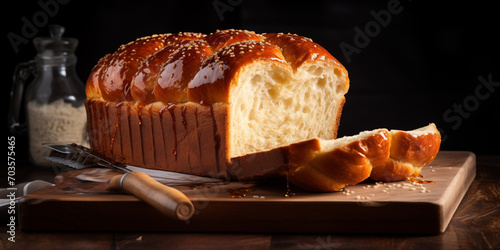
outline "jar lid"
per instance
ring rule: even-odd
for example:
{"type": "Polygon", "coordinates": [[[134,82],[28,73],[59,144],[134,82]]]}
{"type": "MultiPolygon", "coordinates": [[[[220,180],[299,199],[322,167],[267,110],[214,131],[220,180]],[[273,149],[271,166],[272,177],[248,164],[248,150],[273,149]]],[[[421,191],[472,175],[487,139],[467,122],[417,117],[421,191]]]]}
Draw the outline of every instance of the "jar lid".
{"type": "Polygon", "coordinates": [[[65,30],[64,26],[56,25],[50,25],[49,27],[50,37],[38,37],[34,38],[33,42],[38,53],[38,56],[46,57],[63,56],[67,56],[73,54],[78,44],[78,40],[74,38],[70,38],[62,36],[65,30]]]}

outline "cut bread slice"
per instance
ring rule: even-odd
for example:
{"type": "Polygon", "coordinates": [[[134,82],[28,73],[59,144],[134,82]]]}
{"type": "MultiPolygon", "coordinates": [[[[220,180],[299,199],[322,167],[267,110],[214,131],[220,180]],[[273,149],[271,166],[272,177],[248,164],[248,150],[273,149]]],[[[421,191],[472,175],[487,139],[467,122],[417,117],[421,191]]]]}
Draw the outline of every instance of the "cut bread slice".
{"type": "Polygon", "coordinates": [[[316,192],[326,192],[339,191],[347,185],[354,185],[370,177],[375,180],[382,181],[388,181],[403,180],[411,176],[418,176],[422,167],[432,161],[439,151],[440,141],[440,135],[433,123],[425,127],[410,131],[380,129],[365,131],[353,136],[348,136],[333,140],[313,139],[270,150],[233,158],[230,170],[231,176],[235,177],[242,181],[259,179],[281,175],[286,175],[290,182],[303,189],[316,192]]]}
{"type": "Polygon", "coordinates": [[[290,182],[306,190],[324,192],[338,191],[347,185],[354,185],[368,178],[374,165],[381,165],[388,159],[390,151],[389,131],[384,128],[371,131],[366,131],[354,136],[349,136],[334,140],[313,139],[270,150],[233,159],[232,174],[240,180],[249,180],[279,175],[286,175],[290,182]]]}
{"type": "Polygon", "coordinates": [[[409,131],[394,130],[390,130],[391,142],[390,156],[383,164],[374,166],[370,178],[379,181],[398,181],[407,179],[409,177],[418,177],[423,166],[424,166],[432,162],[436,156],[440,148],[441,140],[440,134],[435,125],[432,123],[427,126],[417,129],[409,131]]]}
{"type": "Polygon", "coordinates": [[[378,129],[376,130],[363,132],[358,135],[345,137],[335,140],[320,140],[321,149],[311,161],[305,163],[294,155],[290,155],[290,161],[287,172],[289,181],[297,186],[307,190],[324,192],[339,191],[347,185],[354,185],[365,180],[370,176],[373,166],[381,164],[387,160],[390,152],[390,147],[389,132],[385,129],[378,129]]]}

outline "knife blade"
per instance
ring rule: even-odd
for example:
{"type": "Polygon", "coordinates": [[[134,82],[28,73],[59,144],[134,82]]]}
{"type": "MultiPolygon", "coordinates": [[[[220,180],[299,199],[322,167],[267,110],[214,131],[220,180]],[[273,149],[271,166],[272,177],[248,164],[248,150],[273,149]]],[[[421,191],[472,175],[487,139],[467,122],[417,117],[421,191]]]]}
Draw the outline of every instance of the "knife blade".
{"type": "Polygon", "coordinates": [[[128,169],[126,165],[112,160],[104,156],[85,147],[72,143],[74,144],[43,144],[51,150],[47,159],[77,169],[99,166],[117,169],[125,173],[122,175],[117,175],[110,178],[107,182],[107,188],[115,190],[123,190],[133,195],[149,204],[164,214],[174,219],[185,221],[190,219],[194,213],[194,207],[192,203],[185,194],[174,188],[162,184],[155,180],[145,173],[128,169]]]}
{"type": "MultiPolygon", "coordinates": [[[[204,177],[196,175],[161,170],[147,169],[144,168],[126,165],[125,168],[132,171],[144,172],[157,181],[163,184],[171,186],[182,185],[187,185],[210,184],[223,182],[223,180],[211,177],[204,177]]],[[[74,152],[67,145],[57,144],[43,144],[47,147],[53,147],[50,153],[46,158],[54,162],[58,163],[77,169],[96,167],[103,166],[98,164],[92,156],[82,157],[72,157],[71,152],[74,152]]],[[[91,181],[96,181],[101,182],[103,181],[99,178],[91,181]]]]}
{"type": "Polygon", "coordinates": [[[46,147],[53,149],[46,158],[53,161],[69,166],[73,168],[80,169],[90,167],[101,166],[105,167],[114,168],[126,173],[131,172],[125,165],[107,158],[108,157],[103,156],[97,152],[80,145],[74,144],[42,144],[46,147]]]}

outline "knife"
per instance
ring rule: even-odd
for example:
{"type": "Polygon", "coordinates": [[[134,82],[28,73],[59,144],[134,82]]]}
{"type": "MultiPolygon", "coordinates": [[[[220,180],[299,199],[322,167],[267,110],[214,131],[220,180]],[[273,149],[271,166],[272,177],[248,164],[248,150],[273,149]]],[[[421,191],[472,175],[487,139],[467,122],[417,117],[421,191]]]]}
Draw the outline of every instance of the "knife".
{"type": "Polygon", "coordinates": [[[44,158],[77,169],[100,166],[117,169],[125,173],[111,177],[107,182],[107,188],[114,190],[123,190],[133,195],[149,204],[164,214],[174,219],[185,221],[189,220],[194,213],[194,207],[192,203],[185,194],[174,188],[162,184],[155,180],[145,173],[128,169],[126,165],[109,159],[94,151],[78,144],[44,144],[44,146],[52,149],[48,156],[44,158]]]}

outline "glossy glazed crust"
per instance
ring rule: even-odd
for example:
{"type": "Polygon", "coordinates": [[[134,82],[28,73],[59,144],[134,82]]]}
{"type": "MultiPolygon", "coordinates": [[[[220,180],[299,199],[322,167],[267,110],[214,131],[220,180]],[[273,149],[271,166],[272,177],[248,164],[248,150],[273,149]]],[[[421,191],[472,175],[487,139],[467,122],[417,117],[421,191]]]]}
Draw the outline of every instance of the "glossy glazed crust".
{"type": "Polygon", "coordinates": [[[237,43],[245,41],[264,41],[266,38],[261,35],[253,32],[242,30],[221,30],[223,31],[218,31],[207,36],[205,39],[210,45],[213,51],[216,52],[225,47],[237,43]]]}
{"type": "Polygon", "coordinates": [[[102,96],[105,100],[117,102],[122,101],[132,101],[130,90],[133,78],[142,62],[155,52],[163,48],[165,39],[169,35],[156,35],[154,36],[141,38],[122,46],[106,60],[103,61],[100,67],[99,86],[102,96]]]}
{"type": "Polygon", "coordinates": [[[153,102],[160,101],[166,103],[202,102],[206,104],[218,102],[228,102],[230,89],[241,69],[254,63],[265,62],[292,70],[296,69],[306,62],[322,61],[333,64],[344,78],[344,84],[348,86],[347,71],[330,53],[310,39],[296,35],[276,33],[261,35],[253,32],[240,30],[225,30],[216,32],[207,36],[199,33],[187,33],[155,35],[141,38],[120,47],[117,51],[102,58],[94,68],[87,81],[86,91],[88,99],[101,98],[106,101],[116,102],[127,101],[146,105],[153,102]]]}
{"type": "MultiPolygon", "coordinates": [[[[86,84],[88,128],[91,147],[116,160],[135,166],[226,178],[231,164],[229,148],[229,100],[231,89],[238,81],[241,72],[256,65],[262,67],[278,67],[293,76],[295,70],[303,65],[328,64],[338,77],[342,77],[340,93],[346,93],[349,82],[346,70],[324,49],[307,38],[286,34],[271,34],[263,35],[248,31],[236,30],[224,30],[207,35],[195,33],[164,34],[141,38],[122,46],[115,52],[104,56],[93,69],[86,84]],[[291,46],[286,43],[297,43],[297,46],[291,46]]],[[[343,95],[338,108],[337,119],[327,126],[335,131],[325,139],[330,139],[335,137],[344,100],[343,95]]],[[[277,164],[283,160],[284,153],[280,151],[279,155],[262,162],[273,162],[277,164]]],[[[263,169],[258,175],[278,175],[285,173],[281,170],[267,172],[263,169]]],[[[302,144],[296,146],[311,153],[302,144]]],[[[259,159],[260,155],[246,159],[259,159]]]]}
{"type": "Polygon", "coordinates": [[[108,54],[101,58],[92,70],[87,81],[85,88],[86,96],[87,96],[87,100],[103,98],[101,93],[99,84],[99,80],[101,73],[102,70],[103,72],[103,65],[104,65],[106,61],[108,61],[112,54],[108,54]]]}
{"type": "Polygon", "coordinates": [[[423,166],[427,165],[433,161],[439,151],[441,142],[441,137],[439,132],[434,124],[429,124],[428,126],[412,131],[391,130],[391,144],[390,157],[382,164],[375,166],[370,177],[375,180],[380,181],[398,181],[407,179],[409,177],[418,177],[423,166]],[[421,132],[425,130],[425,134],[421,132]]]}
{"type": "Polygon", "coordinates": [[[433,161],[439,150],[441,141],[440,133],[433,123],[432,126],[432,130],[424,134],[416,134],[411,131],[397,131],[391,132],[391,158],[394,160],[407,162],[418,166],[422,166],[428,164],[433,161]]]}
{"type": "Polygon", "coordinates": [[[170,55],[174,52],[180,47],[180,43],[176,43],[167,46],[161,50],[151,56],[145,60],[139,68],[134,76],[133,83],[131,87],[131,93],[133,99],[139,101],[142,105],[152,102],[157,99],[161,99],[162,98],[157,96],[162,92],[158,90],[154,92],[154,90],[158,82],[163,63],[169,60],[170,55]]]}
{"type": "Polygon", "coordinates": [[[245,181],[271,177],[278,175],[287,175],[291,183],[306,190],[316,192],[327,192],[338,191],[348,185],[354,185],[370,177],[378,181],[395,181],[406,180],[409,176],[417,177],[422,167],[432,162],[438,153],[440,146],[440,134],[433,123],[428,126],[412,131],[406,131],[381,129],[377,130],[369,137],[354,140],[350,143],[328,150],[322,148],[319,139],[313,139],[266,151],[234,158],[230,174],[240,180],[245,181]],[[428,133],[421,133],[423,129],[428,133]]]}
{"type": "Polygon", "coordinates": [[[196,75],[202,62],[212,54],[211,48],[207,42],[203,40],[196,40],[180,45],[178,43],[171,46],[177,45],[178,49],[170,55],[167,61],[161,66],[158,78],[154,90],[155,95],[158,101],[165,103],[184,103],[188,101],[188,85],[196,75]]]}
{"type": "Polygon", "coordinates": [[[337,65],[345,70],[345,68],[330,54],[322,47],[314,42],[311,39],[293,34],[271,33],[263,35],[266,37],[266,41],[277,46],[281,48],[283,52],[282,52],[285,59],[292,67],[295,70],[303,64],[308,61],[322,60],[323,61],[329,61],[337,65]]]}
{"type": "Polygon", "coordinates": [[[316,138],[300,142],[263,152],[256,153],[243,156],[232,159],[232,164],[230,168],[230,172],[231,176],[241,181],[248,181],[274,177],[280,175],[286,175],[290,182],[300,187],[310,191],[319,192],[328,192],[337,191],[348,185],[354,185],[366,179],[370,175],[372,163],[379,164],[383,162],[388,158],[390,145],[387,130],[384,130],[369,138],[353,142],[343,147],[326,152],[322,152],[320,140],[316,138]]]}
{"type": "MultiPolygon", "coordinates": [[[[389,156],[390,148],[389,132],[385,129],[380,129],[374,134],[362,139],[354,141],[348,144],[330,151],[319,153],[309,161],[300,156],[298,158],[292,154],[301,154],[291,151],[290,160],[287,171],[290,182],[306,190],[318,192],[326,192],[339,191],[347,185],[354,185],[368,178],[372,170],[372,166],[380,164],[386,161],[389,156]]],[[[305,158],[310,158],[311,154],[307,153],[305,158]]]]}
{"type": "MultiPolygon", "coordinates": [[[[151,96],[151,82],[138,81],[137,89],[134,89],[136,74],[143,72],[150,65],[154,67],[156,65],[146,63],[149,58],[170,45],[177,44],[179,47],[183,41],[197,40],[203,38],[205,35],[198,33],[190,33],[186,32],[177,34],[165,34],[143,37],[124,45],[120,46],[118,50],[103,57],[93,69],[87,81],[87,87],[86,89],[87,99],[96,98],[102,98],[107,101],[117,102],[124,101],[132,101],[133,99],[145,104],[155,101],[151,96]],[[146,93],[140,93],[141,90],[146,93]]],[[[158,74],[157,70],[150,72],[158,74]]],[[[166,59],[160,56],[161,59],[166,59]]],[[[157,59],[156,63],[160,62],[157,59]]],[[[146,76],[145,80],[149,79],[146,76]]]]}

